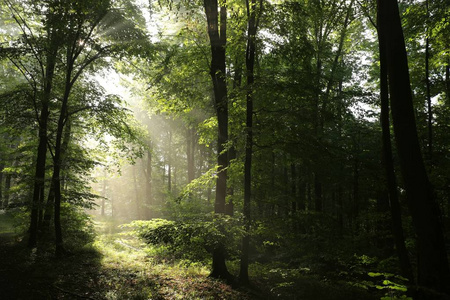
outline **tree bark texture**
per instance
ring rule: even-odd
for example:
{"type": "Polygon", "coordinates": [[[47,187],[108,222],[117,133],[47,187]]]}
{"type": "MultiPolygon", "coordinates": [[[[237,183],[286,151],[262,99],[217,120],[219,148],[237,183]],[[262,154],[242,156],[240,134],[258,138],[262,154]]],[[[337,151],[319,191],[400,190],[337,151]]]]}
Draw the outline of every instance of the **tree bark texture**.
{"type": "Polygon", "coordinates": [[[427,175],[420,148],[415,119],[406,51],[397,0],[378,0],[380,39],[385,41],[389,83],[391,109],[393,120],[395,138],[399,157],[401,171],[406,191],[408,203],[412,217],[413,225],[417,236],[418,274],[418,286],[445,292],[450,292],[450,275],[443,233],[440,220],[440,213],[433,189],[427,175]]]}
{"type": "MultiPolygon", "coordinates": [[[[219,6],[217,0],[204,0],[204,5],[207,21],[208,32],[211,48],[211,55],[210,75],[212,80],[214,93],[214,101],[218,124],[218,136],[217,153],[218,171],[216,184],[215,211],[216,214],[224,214],[225,210],[227,187],[227,178],[228,156],[225,147],[228,140],[228,103],[226,77],[226,42],[227,10],[225,0],[220,8],[220,19],[219,16],[219,6]]],[[[218,245],[213,251],[212,271],[210,276],[214,278],[219,278],[231,281],[232,277],[228,271],[225,262],[225,250],[224,245],[218,245]]]]}
{"type": "MultiPolygon", "coordinates": [[[[414,283],[414,278],[412,268],[406,247],[404,234],[402,225],[401,208],[397,190],[397,183],[394,166],[392,151],[390,128],[389,105],[388,75],[387,70],[385,41],[379,37],[378,39],[379,43],[380,67],[380,88],[381,114],[380,118],[382,133],[382,162],[385,172],[385,181],[389,202],[392,224],[392,228],[394,239],[402,273],[404,277],[409,279],[410,283],[414,283]]],[[[382,20],[378,20],[378,24],[383,21],[382,20]]]]}
{"type": "MultiPolygon", "coordinates": [[[[251,223],[251,177],[253,146],[253,114],[254,70],[256,46],[256,34],[257,30],[256,9],[256,0],[246,1],[248,22],[248,32],[246,52],[247,89],[246,96],[246,139],[245,150],[244,173],[244,194],[243,213],[245,234],[242,241],[242,253],[241,257],[239,279],[241,284],[248,284],[249,282],[248,272],[250,235],[249,235],[251,223]]],[[[259,9],[262,10],[261,3],[259,9]]]]}
{"type": "Polygon", "coordinates": [[[45,173],[47,150],[47,129],[49,114],[49,103],[52,90],[53,80],[56,63],[56,55],[58,51],[58,39],[53,32],[49,32],[49,39],[50,39],[48,52],[46,58],[45,76],[44,81],[43,94],[41,100],[41,109],[39,119],[39,142],[37,152],[34,180],[33,196],[31,205],[30,222],[29,232],[28,247],[32,248],[37,245],[38,223],[40,205],[43,201],[45,178],[45,173]]]}
{"type": "Polygon", "coordinates": [[[145,214],[146,219],[150,219],[152,216],[152,210],[151,212],[153,201],[153,192],[152,190],[153,186],[152,175],[152,153],[151,149],[147,151],[147,157],[146,178],[146,207],[145,212],[146,210],[146,216],[145,214]]]}

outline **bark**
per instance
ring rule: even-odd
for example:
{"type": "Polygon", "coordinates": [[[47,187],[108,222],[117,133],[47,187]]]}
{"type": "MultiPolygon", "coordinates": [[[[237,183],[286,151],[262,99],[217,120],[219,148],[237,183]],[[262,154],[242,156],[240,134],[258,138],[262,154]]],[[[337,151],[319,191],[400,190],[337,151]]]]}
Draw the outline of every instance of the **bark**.
{"type": "Polygon", "coordinates": [[[62,256],[65,252],[63,245],[63,241],[61,223],[61,204],[62,200],[61,189],[61,179],[60,177],[61,173],[63,156],[62,145],[62,140],[65,124],[67,120],[68,104],[69,97],[72,86],[71,83],[71,76],[74,62],[71,55],[70,50],[68,50],[67,61],[67,65],[68,69],[66,75],[65,90],[59,117],[56,135],[55,148],[53,160],[54,165],[53,172],[52,183],[55,189],[54,214],[55,236],[56,256],[62,256]]]}
{"type": "Polygon", "coordinates": [[[5,208],[6,206],[4,202],[3,201],[3,171],[5,166],[4,163],[0,163],[0,203],[2,208],[5,208]]]}
{"type": "Polygon", "coordinates": [[[11,187],[12,174],[8,173],[5,177],[5,191],[4,200],[5,206],[8,206],[9,204],[10,189],[11,187]]]}
{"type": "MultiPolygon", "coordinates": [[[[243,213],[245,234],[242,241],[242,253],[241,257],[239,279],[240,283],[245,285],[249,284],[248,270],[249,258],[249,253],[251,214],[251,175],[253,148],[253,103],[254,99],[253,95],[254,89],[254,70],[256,46],[256,34],[257,30],[256,9],[256,0],[247,0],[248,32],[246,54],[247,87],[246,98],[246,136],[244,170],[244,194],[243,213]]],[[[259,9],[262,10],[261,3],[259,9]]]]}
{"type": "Polygon", "coordinates": [[[169,142],[168,149],[168,157],[167,161],[168,171],[168,180],[167,187],[169,192],[173,191],[172,190],[172,165],[171,167],[172,159],[171,155],[172,139],[172,134],[169,130],[169,135],[168,144],[169,142]]]}
{"type": "Polygon", "coordinates": [[[49,190],[45,209],[42,221],[42,229],[45,230],[49,228],[51,222],[52,216],[54,213],[53,209],[54,207],[54,196],[55,198],[54,189],[55,191],[54,181],[52,180],[49,190]]]}
{"type": "Polygon", "coordinates": [[[103,179],[102,195],[101,208],[101,216],[103,217],[105,216],[105,212],[106,196],[106,179],[107,178],[103,179]]]}
{"type": "MultiPolygon", "coordinates": [[[[55,186],[54,183],[55,180],[52,175],[52,180],[48,194],[47,201],[45,205],[45,209],[43,212],[43,216],[39,218],[39,224],[42,224],[42,229],[45,230],[49,228],[52,217],[54,213],[55,186]]],[[[69,145],[71,134],[70,119],[65,127],[64,134],[64,138],[61,147],[61,156],[63,159],[66,155],[69,145]]],[[[64,170],[65,162],[61,161],[62,168],[61,172],[64,170]]],[[[41,196],[44,197],[44,195],[41,196]]]]}
{"type": "Polygon", "coordinates": [[[445,82],[447,101],[447,105],[450,105],[450,59],[449,57],[447,65],[445,67],[445,82]]]}
{"type": "MultiPolygon", "coordinates": [[[[353,187],[352,194],[353,198],[352,213],[352,221],[356,221],[358,217],[360,208],[360,200],[359,181],[360,164],[358,156],[359,156],[359,147],[357,144],[356,149],[356,150],[354,154],[355,156],[353,164],[353,178],[352,189],[353,187]]],[[[359,143],[359,139],[355,143],[359,143]]],[[[358,226],[357,222],[355,226],[358,226]]]]}
{"type": "MultiPolygon", "coordinates": [[[[227,185],[227,196],[228,200],[225,205],[225,214],[228,215],[233,216],[234,214],[234,205],[233,201],[234,191],[234,187],[231,185],[227,185]]],[[[234,145],[236,143],[233,143],[233,144],[228,151],[228,160],[229,162],[235,159],[236,157],[236,149],[234,145]]]]}
{"type": "Polygon", "coordinates": [[[44,84],[43,94],[41,100],[41,109],[39,119],[39,142],[37,151],[36,164],[34,178],[33,196],[31,205],[30,222],[29,232],[28,247],[33,248],[37,246],[38,222],[40,205],[43,201],[45,177],[46,160],[47,150],[47,129],[49,114],[49,103],[52,90],[53,80],[56,62],[56,57],[58,50],[58,37],[56,37],[54,31],[49,33],[50,42],[46,62],[44,84]]]}
{"type": "Polygon", "coordinates": [[[314,174],[314,192],[315,198],[314,196],[315,207],[315,211],[320,212],[324,211],[323,210],[322,191],[322,184],[319,178],[319,176],[318,174],[314,174]]]}
{"type": "Polygon", "coordinates": [[[133,184],[135,197],[135,201],[136,215],[137,219],[141,219],[141,208],[139,196],[139,191],[137,181],[136,171],[137,165],[133,165],[132,168],[133,184]]]}
{"type": "Polygon", "coordinates": [[[152,188],[152,183],[153,185],[152,178],[152,154],[151,150],[147,150],[147,158],[146,179],[146,198],[145,196],[146,202],[146,219],[150,219],[152,216],[152,210],[151,212],[153,195],[152,188]]]}
{"type": "MultiPolygon", "coordinates": [[[[397,183],[394,166],[392,151],[390,128],[389,107],[388,74],[387,69],[385,41],[379,37],[380,73],[380,89],[381,111],[380,120],[382,132],[382,162],[385,172],[385,181],[392,222],[392,230],[397,253],[399,260],[402,274],[405,278],[409,279],[410,283],[414,283],[414,277],[411,264],[405,243],[405,239],[402,224],[401,207],[397,190],[397,183]]],[[[378,20],[378,24],[383,21],[378,20]]]]}
{"type": "MultiPolygon", "coordinates": [[[[418,285],[427,289],[432,289],[442,292],[450,293],[450,273],[442,228],[440,220],[440,214],[435,194],[427,175],[424,162],[421,154],[414,112],[406,51],[397,0],[378,0],[380,38],[385,41],[389,83],[391,109],[393,120],[395,138],[399,157],[401,171],[404,183],[413,224],[417,236],[418,274],[418,285]]],[[[422,293],[418,298],[426,298],[422,293]]]]}
{"type": "Polygon", "coordinates": [[[293,216],[297,210],[297,182],[296,165],[293,163],[291,163],[291,199],[292,197],[291,206],[291,212],[293,216]]]}
{"type": "Polygon", "coordinates": [[[299,195],[298,210],[303,211],[306,209],[306,185],[304,181],[302,180],[301,180],[298,185],[299,195]]]}
{"type": "MultiPolygon", "coordinates": [[[[207,20],[208,32],[211,48],[211,57],[210,74],[213,84],[215,108],[218,121],[218,136],[217,153],[218,171],[216,183],[215,214],[224,214],[226,201],[227,183],[228,154],[225,150],[225,145],[228,140],[228,103],[226,77],[226,38],[227,16],[227,10],[225,1],[221,3],[219,20],[219,6],[217,0],[204,0],[204,6],[207,20]]],[[[218,245],[213,251],[212,271],[210,276],[214,278],[221,278],[230,281],[232,280],[232,276],[228,271],[225,264],[225,249],[223,245],[218,245]]]]}
{"type": "MultiPolygon", "coordinates": [[[[428,153],[428,158],[430,162],[430,166],[432,164],[433,142],[433,126],[432,128],[433,116],[431,98],[431,84],[429,76],[429,61],[430,57],[429,36],[429,27],[428,24],[426,29],[425,58],[425,73],[426,91],[426,95],[428,114],[427,124],[428,126],[427,130],[428,136],[428,143],[427,147],[428,153]]],[[[429,1],[427,0],[425,1],[426,7],[426,11],[428,19],[429,17],[429,1]]]]}
{"type": "Polygon", "coordinates": [[[188,177],[188,183],[195,179],[195,163],[194,159],[195,149],[195,132],[194,128],[189,127],[187,130],[186,134],[187,138],[186,153],[187,157],[188,177]]]}
{"type": "Polygon", "coordinates": [[[341,237],[343,235],[344,227],[344,217],[343,210],[344,212],[343,205],[343,192],[342,185],[340,185],[338,186],[337,197],[338,214],[337,219],[338,219],[339,233],[341,237]]]}

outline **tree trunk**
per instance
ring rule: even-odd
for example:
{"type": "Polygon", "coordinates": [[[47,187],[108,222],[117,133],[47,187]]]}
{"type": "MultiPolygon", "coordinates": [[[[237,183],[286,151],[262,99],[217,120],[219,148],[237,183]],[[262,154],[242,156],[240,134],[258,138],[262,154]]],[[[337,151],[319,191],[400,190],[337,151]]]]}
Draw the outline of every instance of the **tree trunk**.
{"type": "MultiPolygon", "coordinates": [[[[242,242],[242,249],[239,278],[240,283],[245,285],[249,284],[248,270],[249,258],[249,253],[251,214],[251,175],[253,148],[253,117],[254,69],[256,46],[256,34],[257,30],[256,9],[256,0],[246,0],[248,23],[248,32],[246,54],[247,87],[246,102],[246,138],[245,151],[244,174],[244,203],[243,212],[245,233],[242,242]]],[[[261,10],[262,1],[258,10],[261,10]]]]}
{"type": "MultiPolygon", "coordinates": [[[[390,128],[389,109],[388,73],[387,73],[385,41],[378,34],[380,62],[380,89],[381,111],[380,120],[382,132],[382,162],[385,172],[385,181],[392,221],[392,230],[396,247],[397,254],[399,259],[402,275],[409,280],[411,284],[414,282],[414,277],[407,249],[406,248],[404,234],[402,225],[401,206],[398,198],[397,183],[394,166],[392,151],[390,128]]],[[[379,25],[382,20],[378,20],[379,25]]]]}
{"type": "Polygon", "coordinates": [[[1,208],[6,208],[6,206],[4,202],[3,201],[3,171],[5,166],[3,162],[1,163],[0,164],[0,200],[1,208]]]}
{"type": "Polygon", "coordinates": [[[137,181],[136,170],[137,166],[136,164],[132,166],[132,169],[133,183],[135,198],[135,199],[136,218],[141,220],[141,208],[139,196],[139,191],[137,181]]]}
{"type": "Polygon", "coordinates": [[[50,48],[47,54],[43,94],[41,100],[41,110],[38,122],[39,124],[39,142],[37,152],[34,180],[33,196],[31,205],[30,222],[29,232],[28,247],[33,248],[37,246],[38,222],[40,205],[43,201],[45,177],[46,160],[47,150],[47,127],[49,115],[49,103],[51,95],[54,73],[56,62],[56,55],[58,51],[58,39],[53,32],[49,32],[50,44],[50,48]]]}
{"type": "Polygon", "coordinates": [[[172,190],[172,165],[171,167],[172,161],[171,153],[172,141],[172,133],[170,130],[168,134],[169,135],[168,144],[169,142],[168,149],[168,157],[167,161],[168,169],[168,179],[167,188],[170,193],[172,190]]]}
{"type": "Polygon", "coordinates": [[[52,181],[49,190],[45,209],[42,222],[42,229],[45,230],[49,228],[51,222],[52,216],[54,213],[54,209],[53,211],[54,206],[55,188],[53,180],[52,181]]]}
{"type": "Polygon", "coordinates": [[[445,67],[445,83],[446,91],[447,105],[449,105],[450,107],[450,59],[449,57],[447,61],[448,61],[446,66],[445,67]]]}
{"type": "MultiPolygon", "coordinates": [[[[443,292],[450,292],[450,274],[443,233],[440,220],[440,214],[435,195],[427,174],[421,153],[416,126],[405,46],[397,0],[378,0],[380,38],[386,42],[386,52],[390,93],[390,98],[395,137],[403,180],[405,184],[408,203],[412,217],[413,225],[417,236],[418,274],[418,282],[419,286],[443,292]]],[[[417,296],[425,298],[423,294],[417,296]]]]}
{"type": "Polygon", "coordinates": [[[105,178],[103,180],[102,194],[101,209],[101,216],[103,217],[105,216],[105,212],[106,196],[106,172],[104,172],[105,178]]]}
{"type": "Polygon", "coordinates": [[[337,213],[338,214],[337,217],[338,221],[339,231],[340,236],[342,236],[344,231],[344,219],[343,196],[343,192],[342,185],[340,185],[338,186],[337,197],[337,208],[338,206],[337,213]]]}
{"type": "Polygon", "coordinates": [[[297,210],[297,182],[296,165],[293,163],[291,163],[291,207],[291,213],[293,216],[296,212],[297,210]]]}
{"type": "Polygon", "coordinates": [[[64,156],[62,144],[62,139],[65,125],[68,120],[67,111],[68,113],[68,102],[71,89],[71,78],[73,63],[68,49],[67,64],[68,68],[66,76],[66,85],[58,122],[55,145],[55,150],[53,159],[54,165],[52,181],[55,189],[54,214],[55,236],[56,256],[62,256],[65,252],[63,245],[63,241],[61,223],[61,203],[62,199],[61,190],[61,173],[63,156],[64,156]]]}
{"type": "Polygon", "coordinates": [[[5,206],[8,206],[9,204],[10,192],[11,184],[12,174],[8,173],[7,173],[5,177],[5,186],[4,193],[5,191],[4,200],[5,206]]]}
{"type": "Polygon", "coordinates": [[[317,212],[321,212],[323,211],[322,192],[322,184],[317,174],[314,174],[314,191],[315,199],[314,197],[315,205],[315,211],[317,212]]]}
{"type": "MultiPolygon", "coordinates": [[[[429,27],[430,26],[426,25],[426,30],[425,53],[425,73],[426,91],[426,95],[428,114],[427,124],[428,126],[428,144],[427,150],[428,158],[430,166],[432,165],[433,141],[433,127],[432,129],[433,116],[431,98],[431,84],[429,76],[429,61],[430,57],[429,36],[429,27]]],[[[425,1],[427,18],[429,18],[429,1],[427,0],[425,1]]]]}
{"type": "MultiPolygon", "coordinates": [[[[231,184],[227,184],[227,196],[228,200],[225,205],[225,214],[228,215],[233,216],[234,214],[234,205],[233,200],[234,192],[234,188],[231,184]]],[[[234,143],[233,144],[228,151],[228,160],[229,162],[235,159],[236,157],[236,149],[234,143]]]]}
{"type": "MultiPolygon", "coordinates": [[[[220,13],[220,21],[219,18],[219,8],[217,0],[204,0],[204,5],[207,21],[208,33],[210,40],[212,58],[211,59],[210,74],[213,84],[215,108],[218,121],[218,142],[217,146],[218,164],[218,171],[216,185],[216,193],[214,209],[216,214],[224,214],[226,202],[228,155],[225,149],[225,145],[228,140],[228,105],[226,75],[226,38],[227,16],[227,10],[225,1],[221,2],[220,13]]],[[[225,250],[224,245],[219,244],[213,251],[212,271],[210,276],[214,278],[221,278],[229,281],[233,280],[232,275],[228,272],[225,262],[225,250]]]]}
{"type": "Polygon", "coordinates": [[[151,212],[153,202],[152,200],[153,198],[152,193],[152,183],[153,185],[152,178],[152,153],[151,149],[147,151],[147,158],[146,179],[146,198],[145,196],[146,202],[146,210],[145,208],[146,214],[146,219],[150,219],[152,216],[152,210],[151,212]]]}
{"type": "Polygon", "coordinates": [[[187,158],[188,183],[195,179],[195,159],[194,161],[195,153],[195,129],[191,127],[189,127],[186,132],[187,138],[186,152],[187,158]]]}
{"type": "MultiPolygon", "coordinates": [[[[354,154],[353,171],[352,193],[353,198],[352,207],[352,221],[357,221],[360,209],[360,201],[359,180],[360,164],[358,156],[359,156],[359,144],[355,147],[357,148],[354,154]]],[[[358,222],[356,222],[352,224],[357,225],[353,228],[357,230],[359,225],[358,222]]],[[[359,139],[355,143],[359,143],[359,139]]]]}

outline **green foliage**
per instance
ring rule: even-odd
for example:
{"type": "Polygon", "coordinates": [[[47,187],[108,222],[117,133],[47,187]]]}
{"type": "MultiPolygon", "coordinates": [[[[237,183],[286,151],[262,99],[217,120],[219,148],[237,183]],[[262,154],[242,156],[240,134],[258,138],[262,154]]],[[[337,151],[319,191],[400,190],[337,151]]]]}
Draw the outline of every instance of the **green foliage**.
{"type": "Polygon", "coordinates": [[[228,251],[228,256],[236,256],[236,251],[237,243],[242,235],[242,233],[237,225],[235,220],[227,216],[221,216],[211,220],[198,220],[188,222],[174,221],[163,219],[153,219],[149,221],[135,221],[123,226],[134,228],[137,234],[148,244],[166,246],[173,255],[178,258],[188,259],[192,261],[206,261],[209,257],[215,247],[219,244],[225,245],[228,251]]]}
{"type": "Polygon", "coordinates": [[[63,232],[65,239],[65,243],[68,249],[79,250],[85,246],[85,245],[93,242],[96,235],[93,221],[91,216],[90,216],[83,210],[75,206],[71,205],[67,203],[64,203],[61,208],[61,221],[63,225],[63,232]]]}
{"type": "Polygon", "coordinates": [[[377,278],[379,280],[375,286],[377,289],[386,291],[386,296],[381,298],[382,300],[393,299],[405,299],[412,300],[412,298],[406,295],[407,289],[406,285],[408,281],[407,279],[401,276],[388,273],[369,272],[368,275],[373,278],[377,278]]]}

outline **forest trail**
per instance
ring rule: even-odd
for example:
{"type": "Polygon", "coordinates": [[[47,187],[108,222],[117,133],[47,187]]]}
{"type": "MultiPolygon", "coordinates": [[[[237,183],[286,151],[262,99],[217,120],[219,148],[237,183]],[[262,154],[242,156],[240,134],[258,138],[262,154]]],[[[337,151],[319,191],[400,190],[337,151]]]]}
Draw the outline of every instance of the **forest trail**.
{"type": "Polygon", "coordinates": [[[306,276],[298,282],[292,282],[286,278],[280,282],[265,278],[255,283],[263,292],[236,290],[221,282],[208,278],[209,270],[208,266],[194,263],[188,264],[166,258],[164,254],[146,246],[128,230],[122,230],[118,224],[103,222],[96,222],[97,236],[93,243],[61,259],[54,258],[52,248],[31,251],[26,248],[26,244],[14,230],[12,216],[1,214],[0,219],[0,300],[89,299],[99,300],[140,299],[217,299],[232,300],[277,299],[380,299],[364,291],[346,288],[332,283],[325,283],[317,278],[306,276]]]}
{"type": "Polygon", "coordinates": [[[79,299],[105,299],[109,300],[122,299],[259,299],[240,292],[236,291],[226,284],[207,278],[208,270],[201,266],[185,266],[172,262],[162,260],[158,262],[147,254],[144,246],[133,236],[109,229],[98,234],[96,240],[93,244],[62,259],[58,259],[53,256],[50,248],[40,252],[27,250],[25,242],[15,233],[10,216],[0,215],[0,299],[4,300],[79,299]]]}

